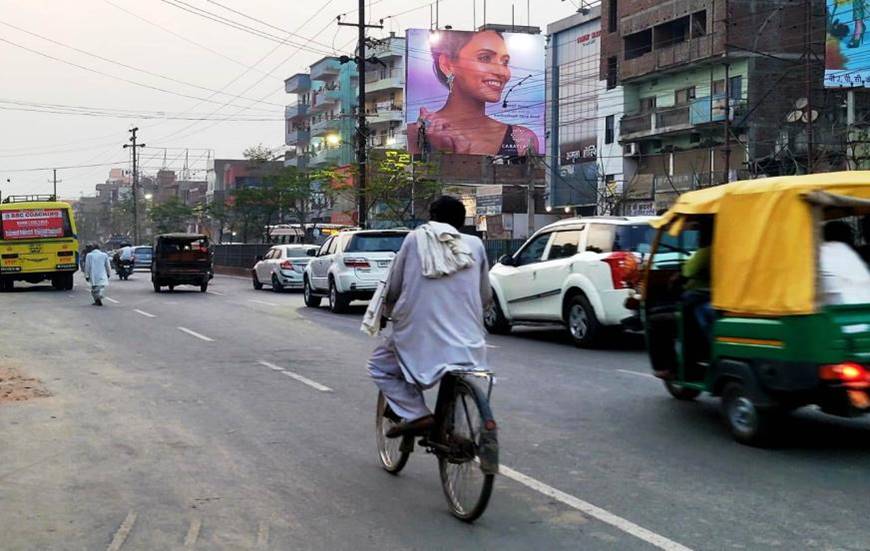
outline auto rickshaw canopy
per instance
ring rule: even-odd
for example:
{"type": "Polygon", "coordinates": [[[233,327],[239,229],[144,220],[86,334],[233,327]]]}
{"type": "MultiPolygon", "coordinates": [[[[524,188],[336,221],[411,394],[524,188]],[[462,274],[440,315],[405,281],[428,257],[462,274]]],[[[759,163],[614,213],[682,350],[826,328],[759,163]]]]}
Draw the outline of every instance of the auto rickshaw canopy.
{"type": "Polygon", "coordinates": [[[714,308],[735,314],[773,316],[811,314],[817,310],[817,263],[821,206],[866,213],[870,212],[870,171],[851,171],[800,176],[788,176],[736,182],[686,193],[680,196],[673,207],[651,224],[657,228],[667,227],[670,234],[679,235],[690,217],[702,215],[715,215],[715,225],[711,266],[712,303],[714,308]]]}

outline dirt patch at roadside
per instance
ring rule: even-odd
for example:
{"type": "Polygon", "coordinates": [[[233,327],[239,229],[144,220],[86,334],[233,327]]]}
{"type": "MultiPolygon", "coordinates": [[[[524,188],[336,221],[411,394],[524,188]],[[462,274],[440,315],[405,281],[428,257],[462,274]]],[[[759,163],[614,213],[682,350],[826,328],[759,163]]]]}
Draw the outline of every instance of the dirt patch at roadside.
{"type": "Polygon", "coordinates": [[[0,367],[0,404],[7,402],[18,402],[30,400],[36,398],[47,397],[51,395],[39,379],[27,377],[18,370],[10,367],[0,367]]]}

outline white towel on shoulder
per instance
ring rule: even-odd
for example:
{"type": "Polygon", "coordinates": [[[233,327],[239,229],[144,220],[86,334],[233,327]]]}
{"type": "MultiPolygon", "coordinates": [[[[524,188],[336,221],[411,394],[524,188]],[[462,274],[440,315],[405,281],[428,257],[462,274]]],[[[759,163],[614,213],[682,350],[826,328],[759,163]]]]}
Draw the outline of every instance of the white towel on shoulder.
{"type": "Polygon", "coordinates": [[[424,277],[432,279],[441,278],[471,267],[474,263],[472,252],[463,241],[460,233],[452,225],[432,221],[415,229],[418,252],[422,265],[422,272],[424,277]]]}

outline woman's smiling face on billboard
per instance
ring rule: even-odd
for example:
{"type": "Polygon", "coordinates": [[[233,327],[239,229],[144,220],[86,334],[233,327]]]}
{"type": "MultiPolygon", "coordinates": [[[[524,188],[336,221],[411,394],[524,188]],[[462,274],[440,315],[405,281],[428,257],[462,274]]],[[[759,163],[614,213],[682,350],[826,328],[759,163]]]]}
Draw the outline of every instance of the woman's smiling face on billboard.
{"type": "Polygon", "coordinates": [[[490,31],[477,32],[472,39],[459,50],[457,59],[442,59],[442,70],[446,75],[454,74],[454,91],[462,95],[466,95],[485,102],[492,103],[500,101],[505,87],[512,75],[508,65],[510,58],[505,41],[498,33],[490,31]]]}

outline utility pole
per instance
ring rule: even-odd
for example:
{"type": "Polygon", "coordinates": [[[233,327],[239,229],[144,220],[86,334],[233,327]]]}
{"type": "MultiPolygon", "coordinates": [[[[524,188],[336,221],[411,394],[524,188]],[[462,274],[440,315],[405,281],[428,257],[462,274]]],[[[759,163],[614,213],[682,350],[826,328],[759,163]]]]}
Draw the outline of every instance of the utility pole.
{"type": "Polygon", "coordinates": [[[137,135],[138,127],[135,127],[130,130],[131,136],[129,140],[132,143],[123,145],[124,150],[129,147],[132,148],[133,181],[132,184],[133,206],[134,230],[134,237],[135,245],[140,244],[140,230],[138,208],[139,199],[138,192],[138,177],[137,154],[137,148],[145,148],[145,144],[137,144],[137,135]]]}
{"type": "Polygon", "coordinates": [[[805,80],[807,103],[806,110],[804,116],[806,118],[807,150],[807,173],[811,175],[814,171],[814,155],[813,116],[812,56],[812,37],[812,4],[811,0],[805,0],[805,34],[805,80]]]}
{"type": "Polygon", "coordinates": [[[53,194],[54,200],[57,200],[57,185],[60,181],[62,184],[62,180],[59,181],[57,178],[57,169],[53,169],[53,179],[49,181],[54,184],[53,185],[53,194]]]}
{"type": "Polygon", "coordinates": [[[358,0],[358,23],[349,23],[337,22],[341,26],[354,26],[358,28],[358,53],[356,59],[358,71],[358,126],[356,139],[357,143],[358,179],[358,225],[364,229],[367,225],[366,175],[368,135],[368,130],[366,121],[365,102],[366,84],[365,80],[366,66],[366,28],[383,28],[383,25],[366,25],[365,20],[365,8],[366,0],[358,0]]]}

